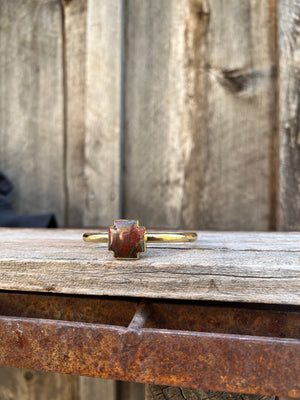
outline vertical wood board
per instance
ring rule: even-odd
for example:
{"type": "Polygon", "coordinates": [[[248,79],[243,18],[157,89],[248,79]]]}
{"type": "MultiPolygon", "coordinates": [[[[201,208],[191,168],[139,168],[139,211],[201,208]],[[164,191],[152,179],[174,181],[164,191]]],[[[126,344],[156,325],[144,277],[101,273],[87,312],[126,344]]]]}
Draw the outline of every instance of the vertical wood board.
{"type": "Polygon", "coordinates": [[[186,104],[190,112],[187,118],[193,144],[185,167],[186,177],[184,188],[183,221],[189,221],[189,225],[197,222],[201,228],[261,230],[268,229],[273,220],[271,190],[274,164],[271,151],[276,130],[276,121],[273,116],[276,109],[276,23],[273,22],[275,1],[264,2],[243,0],[243,2],[215,0],[206,3],[206,8],[195,7],[195,3],[190,3],[190,13],[195,23],[188,22],[189,41],[186,56],[195,70],[194,74],[189,70],[188,84],[194,88],[194,96],[186,97],[186,104]]]}
{"type": "Polygon", "coordinates": [[[144,400],[145,398],[145,385],[140,383],[119,381],[118,384],[118,396],[117,400],[144,400]]]}
{"type": "Polygon", "coordinates": [[[121,54],[121,0],[115,0],[90,0],[88,5],[87,38],[86,91],[86,126],[85,149],[85,172],[87,191],[84,206],[84,225],[89,226],[106,226],[111,224],[112,220],[119,216],[120,146],[120,94],[121,54]]]}
{"type": "Polygon", "coordinates": [[[112,380],[95,378],[87,377],[79,377],[79,400],[120,400],[116,398],[117,392],[116,388],[117,388],[116,382],[112,380]]]}
{"type": "Polygon", "coordinates": [[[62,17],[60,5],[58,0],[27,0],[19,2],[3,0],[0,5],[0,24],[1,28],[0,43],[1,62],[0,71],[0,117],[1,121],[0,142],[0,170],[7,174],[16,186],[15,199],[16,210],[23,213],[33,213],[54,212],[61,224],[64,220],[64,189],[63,156],[64,152],[63,103],[62,17]]]}
{"type": "Polygon", "coordinates": [[[183,195],[183,183],[185,178],[184,163],[184,155],[189,151],[190,143],[188,132],[184,130],[182,120],[185,109],[184,104],[184,66],[186,62],[184,58],[185,42],[184,44],[185,27],[184,23],[186,2],[182,1],[171,2],[167,0],[158,0],[142,2],[138,0],[128,0],[125,12],[126,26],[125,49],[125,104],[124,108],[126,122],[124,135],[125,167],[125,185],[124,201],[125,217],[133,218],[138,216],[143,224],[147,226],[179,226],[181,222],[181,214],[183,195]]]}
{"type": "Polygon", "coordinates": [[[129,0],[126,11],[127,25],[125,54],[126,58],[125,74],[126,96],[125,167],[125,205],[126,217],[139,216],[144,224],[154,226],[184,227],[206,229],[250,229],[263,230],[269,227],[273,218],[271,214],[273,165],[271,149],[276,131],[276,121],[273,114],[276,108],[276,64],[274,11],[275,1],[263,2],[251,0],[235,1],[211,0],[183,0],[176,2],[163,1],[141,2],[137,0],[129,0]]]}
{"type": "Polygon", "coordinates": [[[0,399],[3,400],[54,400],[79,400],[77,393],[77,381],[78,377],[44,372],[37,372],[29,370],[3,367],[0,367],[0,399]]]}
{"type": "Polygon", "coordinates": [[[81,227],[83,224],[83,219],[85,200],[84,159],[85,119],[86,57],[87,4],[88,0],[73,0],[69,2],[65,0],[62,5],[64,18],[63,44],[64,60],[64,133],[65,137],[64,156],[64,161],[65,193],[66,215],[65,220],[66,226],[73,227],[81,227]]]}
{"type": "Polygon", "coordinates": [[[300,230],[300,89],[300,1],[279,0],[278,24],[280,67],[279,94],[280,92],[279,105],[280,133],[280,193],[279,216],[279,229],[284,230],[300,230]]]}

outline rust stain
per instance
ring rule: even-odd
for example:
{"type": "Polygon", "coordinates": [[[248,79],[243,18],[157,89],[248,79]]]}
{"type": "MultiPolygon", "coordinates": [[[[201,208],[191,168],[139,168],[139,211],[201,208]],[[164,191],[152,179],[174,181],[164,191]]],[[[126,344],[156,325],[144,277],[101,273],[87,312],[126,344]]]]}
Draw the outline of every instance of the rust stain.
{"type": "Polygon", "coordinates": [[[144,300],[140,301],[129,299],[92,297],[0,293],[0,313],[10,315],[0,317],[0,365],[72,374],[176,386],[235,392],[298,397],[300,390],[300,315],[299,308],[274,309],[270,308],[257,309],[253,306],[221,305],[206,303],[144,300]]]}

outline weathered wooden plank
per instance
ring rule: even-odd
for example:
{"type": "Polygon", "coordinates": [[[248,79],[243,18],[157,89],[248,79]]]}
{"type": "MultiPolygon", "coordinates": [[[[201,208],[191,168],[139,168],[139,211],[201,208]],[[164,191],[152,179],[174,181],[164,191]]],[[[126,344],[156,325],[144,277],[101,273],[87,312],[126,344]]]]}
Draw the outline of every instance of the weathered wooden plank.
{"type": "Polygon", "coordinates": [[[119,396],[118,400],[144,400],[145,398],[145,385],[140,383],[127,382],[119,381],[118,384],[118,388],[119,396]]]}
{"type": "Polygon", "coordinates": [[[79,400],[89,400],[91,399],[96,400],[117,400],[117,385],[115,381],[107,379],[103,379],[86,377],[79,377],[79,400]]]}
{"type": "Polygon", "coordinates": [[[64,198],[64,169],[63,86],[62,19],[60,1],[36,0],[28,0],[20,2],[14,2],[3,0],[0,5],[0,16],[1,34],[0,49],[1,55],[0,78],[0,117],[1,121],[0,144],[0,169],[8,175],[16,185],[15,207],[20,212],[28,213],[55,212],[59,222],[63,224],[65,207],[64,198]]]}
{"type": "MultiPolygon", "coordinates": [[[[148,252],[137,261],[128,261],[114,260],[106,245],[95,245],[82,242],[80,233],[75,231],[67,231],[64,239],[64,231],[21,231],[0,229],[1,246],[0,251],[0,289],[11,290],[21,290],[102,295],[151,297],[166,298],[254,302],[288,304],[300,304],[300,249],[294,245],[290,251],[290,243],[294,241],[299,243],[300,233],[288,234],[285,249],[283,235],[274,233],[251,233],[254,245],[249,246],[250,238],[244,250],[230,245],[230,239],[234,234],[238,237],[240,233],[223,234],[222,245],[213,246],[213,233],[207,233],[209,246],[201,245],[201,241],[205,241],[205,233],[199,232],[198,243],[189,243],[178,246],[161,247],[156,245],[149,246],[148,252]],[[260,236],[264,238],[265,243],[273,243],[264,250],[259,243],[260,236]],[[275,250],[277,237],[280,244],[279,250],[275,250]]],[[[241,237],[247,237],[246,232],[241,237]]]]}
{"type": "Polygon", "coordinates": [[[108,224],[119,215],[120,126],[120,96],[121,40],[121,0],[108,1],[104,0],[90,0],[88,7],[87,38],[86,93],[86,127],[85,150],[85,172],[87,188],[87,195],[84,210],[84,224],[88,226],[95,226],[108,224]]]}
{"type": "Polygon", "coordinates": [[[75,377],[66,375],[42,372],[38,372],[29,370],[1,367],[0,372],[0,396],[1,400],[9,400],[14,399],[23,400],[57,400],[76,400],[77,382],[78,377],[75,377]]]}
{"type": "Polygon", "coordinates": [[[172,2],[162,1],[141,2],[137,0],[129,0],[125,11],[126,25],[125,56],[125,84],[126,89],[125,106],[126,124],[124,146],[125,144],[125,177],[124,210],[126,218],[139,216],[145,224],[155,226],[176,226],[180,225],[183,183],[185,172],[183,166],[183,156],[189,147],[189,138],[182,125],[182,115],[184,108],[184,66],[186,62],[184,55],[184,35],[185,1],[172,2]]]}
{"type": "Polygon", "coordinates": [[[64,133],[65,137],[64,160],[65,192],[65,206],[66,210],[65,219],[65,225],[68,226],[78,227],[83,225],[83,218],[85,199],[84,161],[85,119],[85,100],[86,78],[85,72],[86,64],[86,40],[87,18],[87,0],[77,0],[67,1],[61,0],[64,20],[63,35],[64,67],[64,133]]]}
{"type": "MultiPolygon", "coordinates": [[[[284,251],[289,252],[296,251],[300,251],[299,244],[300,233],[296,232],[256,232],[204,231],[198,231],[198,240],[192,243],[192,247],[196,249],[207,249],[239,251],[246,251],[250,250],[257,251],[284,251]]],[[[75,229],[61,229],[57,230],[37,229],[16,229],[0,228],[0,234],[1,246],[7,240],[14,243],[31,242],[30,246],[34,246],[34,242],[38,243],[40,238],[59,245],[59,242],[62,241],[71,243],[75,241],[79,244],[83,244],[82,239],[83,230],[75,229]]],[[[177,247],[175,249],[185,248],[190,245],[186,243],[167,244],[161,243],[158,245],[154,243],[148,243],[147,248],[177,247]]],[[[98,244],[99,248],[106,249],[106,245],[98,244]]],[[[92,248],[93,245],[85,243],[85,247],[92,248]]],[[[0,251],[10,250],[0,246],[0,251]]],[[[153,230],[147,230],[150,234],[153,230]]],[[[39,251],[43,251],[41,248],[39,251]]]]}
{"type": "Polygon", "coordinates": [[[280,189],[279,228],[285,230],[300,230],[300,123],[300,94],[299,90],[300,80],[300,3],[298,0],[291,1],[287,0],[279,0],[279,5],[278,20],[280,69],[279,90],[280,149],[280,189]]]}
{"type": "Polygon", "coordinates": [[[272,147],[276,130],[275,108],[276,72],[276,52],[274,48],[276,38],[275,1],[264,2],[252,0],[234,1],[210,0],[183,0],[174,2],[162,1],[141,2],[137,0],[129,0],[126,12],[127,26],[125,51],[126,57],[126,83],[125,182],[125,217],[139,216],[147,225],[155,226],[190,227],[204,229],[249,229],[264,230],[273,225],[274,167],[272,147]]]}

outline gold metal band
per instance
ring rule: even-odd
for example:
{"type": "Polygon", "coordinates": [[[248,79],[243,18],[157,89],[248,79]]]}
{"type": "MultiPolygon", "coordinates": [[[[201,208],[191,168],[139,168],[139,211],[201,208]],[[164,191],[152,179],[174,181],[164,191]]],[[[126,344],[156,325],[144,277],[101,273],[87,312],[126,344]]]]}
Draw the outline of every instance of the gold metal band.
{"type": "Polygon", "coordinates": [[[193,232],[166,232],[162,233],[152,233],[146,234],[146,241],[150,243],[158,242],[162,242],[162,243],[166,242],[170,243],[179,242],[192,242],[196,240],[197,238],[197,234],[193,232]]]}
{"type": "Polygon", "coordinates": [[[108,233],[84,233],[83,236],[83,240],[87,242],[105,243],[108,243],[108,233]]]}
{"type": "MultiPolygon", "coordinates": [[[[194,242],[197,238],[197,233],[193,232],[165,232],[163,233],[150,233],[145,235],[146,242],[151,243],[159,243],[189,242],[194,242]]],[[[108,242],[108,233],[104,233],[98,232],[100,233],[83,233],[83,240],[87,242],[106,243],[108,242]]]]}

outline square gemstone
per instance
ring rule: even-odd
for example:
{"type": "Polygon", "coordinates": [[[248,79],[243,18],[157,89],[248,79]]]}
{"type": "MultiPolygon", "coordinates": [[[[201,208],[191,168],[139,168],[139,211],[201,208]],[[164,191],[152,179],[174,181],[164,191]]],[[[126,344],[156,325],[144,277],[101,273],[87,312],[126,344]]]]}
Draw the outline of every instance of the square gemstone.
{"type": "Polygon", "coordinates": [[[143,252],[146,250],[145,237],[146,228],[139,226],[139,222],[135,220],[116,220],[113,227],[109,227],[109,250],[113,250],[115,258],[124,259],[139,259],[139,252],[143,252]]]}

